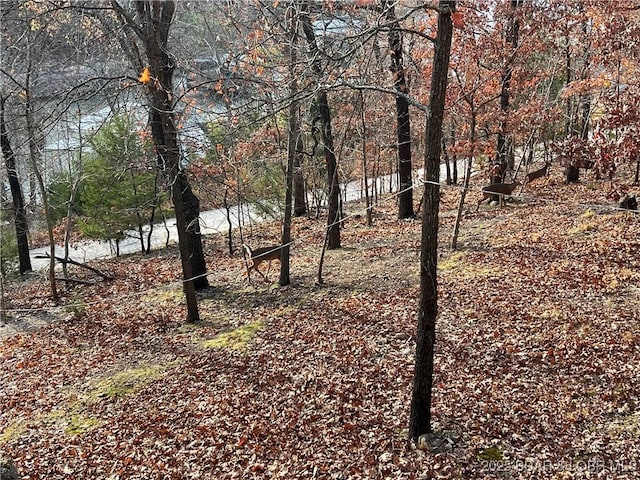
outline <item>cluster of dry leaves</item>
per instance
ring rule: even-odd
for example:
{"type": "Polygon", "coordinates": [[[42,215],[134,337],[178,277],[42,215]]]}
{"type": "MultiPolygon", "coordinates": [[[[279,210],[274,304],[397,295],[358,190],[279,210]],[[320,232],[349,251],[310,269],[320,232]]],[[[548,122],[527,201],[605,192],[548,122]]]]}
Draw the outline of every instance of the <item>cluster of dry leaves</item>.
{"type": "MultiPolygon", "coordinates": [[[[0,453],[13,458],[24,479],[252,479],[345,479],[640,478],[640,368],[640,264],[637,216],[596,205],[607,202],[599,184],[564,186],[554,177],[540,180],[516,202],[504,208],[485,207],[464,217],[459,252],[447,251],[459,191],[447,189],[442,201],[440,295],[433,415],[435,432],[448,440],[440,451],[421,450],[406,439],[413,363],[419,264],[420,222],[397,222],[392,207],[377,209],[372,229],[352,217],[343,229],[343,249],[327,253],[323,285],[314,284],[323,225],[313,220],[297,220],[292,265],[293,284],[285,288],[245,282],[241,258],[225,255],[222,238],[205,240],[213,287],[200,296],[202,324],[185,326],[176,249],[98,263],[100,269],[114,274],[117,280],[67,289],[63,308],[49,308],[45,279],[36,276],[9,284],[6,293],[12,323],[40,314],[15,309],[47,308],[47,324],[36,330],[3,337],[0,349],[0,453]]],[[[262,226],[251,244],[277,240],[278,225],[262,226]]]]}

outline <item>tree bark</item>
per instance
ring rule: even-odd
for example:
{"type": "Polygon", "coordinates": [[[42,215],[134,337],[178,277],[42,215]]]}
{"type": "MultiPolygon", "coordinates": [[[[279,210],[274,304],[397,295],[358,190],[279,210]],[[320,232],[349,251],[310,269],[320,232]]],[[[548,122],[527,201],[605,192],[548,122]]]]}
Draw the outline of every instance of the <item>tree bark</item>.
{"type": "Polygon", "coordinates": [[[458,207],[451,243],[451,249],[456,251],[463,209],[465,200],[469,187],[473,161],[475,154],[476,128],[477,116],[473,104],[471,104],[470,129],[469,137],[470,141],[470,149],[468,158],[466,164],[465,176],[458,207]]]}
{"type": "Polygon", "coordinates": [[[297,217],[306,215],[308,211],[306,197],[306,193],[305,182],[302,167],[303,140],[300,130],[299,124],[298,122],[296,136],[297,140],[296,147],[294,165],[293,193],[294,195],[294,215],[297,217]]]}
{"type": "Polygon", "coordinates": [[[453,31],[451,14],[455,9],[456,1],[440,0],[438,10],[438,25],[430,91],[430,112],[426,119],[425,180],[422,220],[420,295],[416,341],[415,365],[409,426],[409,437],[416,440],[423,434],[431,432],[431,407],[433,380],[435,335],[437,312],[437,272],[438,222],[440,189],[438,185],[442,128],[452,36],[453,31]]]}
{"type": "Polygon", "coordinates": [[[287,139],[287,158],[285,204],[281,243],[282,245],[279,284],[282,286],[290,284],[290,254],[291,232],[291,222],[293,206],[293,194],[294,172],[297,153],[298,140],[300,132],[298,117],[298,103],[296,99],[298,92],[298,84],[296,76],[298,26],[298,4],[294,2],[288,11],[290,42],[288,46],[289,54],[289,80],[290,84],[289,93],[290,98],[287,139]]]}
{"type": "MultiPolygon", "coordinates": [[[[321,126],[321,137],[323,145],[327,174],[328,208],[327,231],[328,231],[327,244],[327,249],[336,249],[341,247],[339,209],[339,202],[340,192],[338,180],[337,161],[334,148],[331,121],[331,116],[326,89],[321,88],[316,95],[318,114],[321,126]]],[[[320,57],[312,24],[307,11],[302,11],[300,17],[304,33],[313,59],[312,67],[317,77],[321,78],[323,68],[319,62],[320,57]]]]}
{"type": "Polygon", "coordinates": [[[367,226],[371,227],[373,225],[372,214],[373,208],[369,192],[368,179],[368,165],[367,161],[366,138],[365,101],[364,94],[361,90],[360,93],[360,117],[362,129],[362,157],[363,179],[363,187],[365,199],[366,211],[366,216],[367,226]]]}
{"type": "MultiPolygon", "coordinates": [[[[510,105],[510,92],[513,67],[508,63],[501,76],[500,108],[502,117],[499,126],[496,151],[495,165],[501,167],[495,169],[491,179],[491,183],[501,183],[504,179],[504,175],[510,163],[511,139],[508,133],[507,117],[510,105]]],[[[515,16],[515,10],[520,4],[522,0],[511,0],[511,4],[512,12],[507,29],[505,41],[515,50],[518,44],[519,21],[515,16]]],[[[494,198],[499,200],[499,196],[494,196],[494,198]]]]}
{"type": "Polygon", "coordinates": [[[198,205],[193,199],[184,170],[182,168],[177,128],[175,124],[172,101],[173,95],[173,74],[175,65],[168,52],[168,37],[175,10],[175,2],[170,0],[162,2],[135,1],[135,8],[141,25],[133,25],[144,44],[149,66],[151,80],[147,84],[148,95],[150,103],[152,134],[158,157],[158,161],[162,164],[173,201],[178,233],[178,239],[183,275],[183,289],[186,297],[187,313],[186,323],[193,323],[199,320],[198,306],[195,291],[193,260],[194,245],[190,243],[188,219],[193,217],[193,212],[198,210],[198,205]]]}
{"type": "Polygon", "coordinates": [[[32,267],[30,259],[28,236],[28,224],[26,214],[25,203],[17,171],[14,153],[10,141],[6,125],[5,116],[5,104],[8,97],[0,96],[0,143],[2,152],[5,160],[5,164],[11,192],[14,212],[14,221],[18,252],[19,266],[19,273],[22,274],[32,271],[32,267]]]}
{"type": "Polygon", "coordinates": [[[185,171],[181,170],[178,176],[178,180],[184,208],[185,216],[187,245],[192,266],[194,279],[194,286],[196,290],[202,290],[210,287],[207,277],[207,267],[203,249],[202,236],[199,223],[200,203],[198,198],[193,192],[185,171]]]}
{"type": "Polygon", "coordinates": [[[394,87],[397,92],[401,94],[396,96],[397,145],[398,163],[399,188],[398,219],[414,218],[415,214],[413,206],[412,164],[410,126],[409,103],[404,95],[409,94],[405,76],[403,57],[403,46],[401,30],[395,14],[395,1],[383,0],[383,8],[386,12],[386,17],[390,24],[389,39],[389,46],[391,54],[391,62],[390,69],[393,75],[394,87]]]}
{"type": "Polygon", "coordinates": [[[50,259],[48,276],[52,299],[56,304],[59,300],[59,296],[55,274],[55,242],[53,230],[54,228],[49,205],[48,192],[45,186],[44,181],[39,164],[39,159],[38,136],[36,130],[36,124],[33,113],[33,107],[31,83],[32,62],[31,57],[31,46],[29,46],[26,76],[25,81],[25,119],[28,137],[29,153],[32,168],[37,181],[38,187],[42,200],[42,205],[46,221],[49,244],[50,259]]]}

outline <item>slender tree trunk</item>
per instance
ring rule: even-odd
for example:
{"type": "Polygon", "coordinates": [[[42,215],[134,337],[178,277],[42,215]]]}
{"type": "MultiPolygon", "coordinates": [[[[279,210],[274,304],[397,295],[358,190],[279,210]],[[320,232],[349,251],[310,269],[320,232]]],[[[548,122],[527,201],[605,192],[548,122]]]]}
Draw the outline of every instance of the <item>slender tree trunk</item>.
{"type": "MultiPolygon", "coordinates": [[[[228,185],[225,185],[223,200],[223,206],[225,210],[225,218],[227,222],[227,243],[229,256],[233,256],[233,224],[231,218],[231,207],[228,200],[229,190],[228,185]]],[[[241,237],[242,235],[242,228],[240,228],[241,237]]]]}
{"type": "MultiPolygon", "coordinates": [[[[64,250],[64,259],[69,260],[69,254],[72,230],[73,226],[73,214],[75,207],[80,180],[81,170],[77,179],[70,178],[70,187],[71,191],[67,207],[67,216],[64,234],[63,246],[64,250]]],[[[62,266],[63,270],[63,274],[66,279],[68,277],[67,264],[68,262],[64,261],[62,266]]]]}
{"type": "Polygon", "coordinates": [[[368,167],[367,162],[366,139],[367,138],[366,133],[365,106],[364,93],[360,90],[360,111],[362,131],[362,156],[363,178],[363,189],[365,197],[366,215],[367,226],[371,227],[373,223],[372,220],[372,212],[373,208],[371,202],[368,186],[368,167]]]}
{"type": "MultiPolygon", "coordinates": [[[[457,159],[458,161],[457,155],[454,150],[452,157],[452,181],[454,185],[458,185],[458,168],[457,159]]],[[[451,142],[450,140],[451,145],[455,145],[456,141],[456,127],[453,123],[451,130],[451,142]]]]}
{"type": "Polygon", "coordinates": [[[297,142],[296,146],[294,166],[294,181],[293,185],[294,203],[294,215],[297,217],[306,215],[308,212],[308,207],[306,197],[305,181],[302,168],[302,156],[304,147],[299,122],[297,124],[298,131],[296,133],[297,142]]]}
{"type": "Polygon", "coordinates": [[[151,249],[151,241],[152,235],[154,228],[154,222],[160,199],[160,195],[158,186],[159,176],[158,170],[154,177],[154,198],[149,220],[149,230],[147,234],[147,238],[146,247],[143,253],[150,253],[151,249]]]}
{"type": "MultiPolygon", "coordinates": [[[[575,115],[573,98],[569,97],[567,100],[567,105],[565,127],[565,138],[567,139],[571,137],[575,134],[577,127],[577,116],[575,115]]],[[[573,78],[572,71],[571,42],[569,37],[569,33],[567,33],[565,52],[565,66],[566,72],[565,86],[568,86],[571,82],[573,78]]],[[[575,165],[573,161],[569,160],[570,163],[565,166],[565,181],[567,184],[579,181],[579,170],[575,165]]]]}
{"type": "MultiPolygon", "coordinates": [[[[327,231],[328,229],[327,249],[336,249],[341,247],[340,234],[339,203],[340,192],[338,178],[337,160],[335,154],[331,123],[331,116],[326,89],[320,89],[317,95],[317,105],[321,126],[321,136],[323,144],[327,174],[328,208],[327,231]]],[[[320,57],[312,24],[308,12],[304,11],[300,16],[304,33],[313,59],[312,67],[319,80],[322,75],[322,66],[319,62],[320,57]]]]}
{"type": "MultiPolygon", "coordinates": [[[[65,261],[62,265],[63,273],[64,278],[68,278],[68,265],[70,245],[73,226],[73,221],[74,211],[76,207],[77,194],[82,180],[83,164],[83,149],[81,144],[78,152],[77,171],[73,173],[73,167],[69,163],[70,192],[70,196],[67,208],[67,214],[63,244],[65,261]]],[[[78,123],[76,132],[79,139],[82,139],[82,125],[81,110],[78,106],[78,123]]]]}
{"type": "Polygon", "coordinates": [[[17,171],[14,153],[10,141],[6,125],[5,116],[5,104],[8,97],[0,96],[0,143],[2,152],[5,160],[5,164],[11,193],[14,212],[14,221],[18,252],[19,266],[19,272],[22,274],[32,271],[29,251],[28,232],[28,225],[24,198],[21,187],[17,171]]]}
{"type": "Polygon", "coordinates": [[[401,95],[396,96],[397,145],[398,161],[399,192],[398,215],[399,219],[411,218],[415,216],[413,204],[412,169],[409,103],[403,95],[408,94],[408,87],[406,81],[404,67],[402,34],[395,13],[395,0],[383,0],[383,8],[386,13],[386,17],[390,24],[389,37],[389,45],[391,56],[391,62],[390,69],[392,73],[395,90],[401,95]]]}
{"type": "Polygon", "coordinates": [[[416,352],[409,427],[409,437],[416,440],[423,434],[431,432],[431,407],[433,380],[435,335],[437,312],[437,265],[439,197],[439,174],[441,139],[452,36],[453,29],[451,15],[455,9],[456,1],[440,0],[438,10],[438,24],[430,93],[430,110],[425,127],[425,180],[422,220],[420,295],[416,341],[416,352]]]}
{"type": "Polygon", "coordinates": [[[452,182],[452,178],[450,161],[447,150],[446,145],[446,141],[443,134],[441,145],[443,162],[445,166],[446,170],[446,184],[451,186],[452,182]]]}
{"type": "Polygon", "coordinates": [[[38,186],[42,199],[43,208],[47,226],[47,231],[49,243],[49,257],[50,255],[48,276],[51,292],[52,300],[57,303],[59,298],[55,274],[55,241],[53,231],[54,227],[48,200],[48,194],[39,165],[39,157],[37,141],[38,136],[36,130],[33,115],[33,107],[31,95],[31,84],[30,80],[31,64],[31,60],[29,55],[25,85],[25,117],[28,139],[29,151],[32,169],[36,177],[38,186]]]}
{"type": "Polygon", "coordinates": [[[463,209],[466,196],[469,187],[472,167],[472,165],[475,153],[475,142],[476,120],[476,113],[471,105],[470,136],[470,149],[466,165],[465,176],[458,207],[452,238],[451,247],[452,250],[456,250],[462,216],[463,209]]]}
{"type": "Polygon", "coordinates": [[[298,103],[296,99],[298,92],[298,86],[296,75],[298,28],[298,5],[295,1],[290,7],[288,14],[290,41],[288,46],[289,54],[289,80],[290,84],[289,93],[290,100],[287,139],[287,159],[285,205],[281,242],[282,246],[281,257],[281,265],[279,283],[282,286],[290,284],[290,254],[291,232],[291,222],[293,206],[293,184],[295,164],[297,155],[298,138],[300,131],[298,117],[298,103]]]}

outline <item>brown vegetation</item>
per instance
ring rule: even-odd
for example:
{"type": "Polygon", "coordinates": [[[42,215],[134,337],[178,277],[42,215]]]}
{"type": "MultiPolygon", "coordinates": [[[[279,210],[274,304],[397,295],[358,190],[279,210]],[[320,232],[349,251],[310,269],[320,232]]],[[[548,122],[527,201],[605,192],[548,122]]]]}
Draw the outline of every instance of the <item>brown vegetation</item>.
{"type": "MultiPolygon", "coordinates": [[[[505,208],[490,208],[464,218],[458,252],[442,251],[439,272],[440,297],[433,413],[435,431],[446,440],[438,451],[420,450],[406,440],[413,362],[419,267],[420,222],[398,221],[393,207],[376,206],[373,229],[365,226],[362,219],[348,219],[343,232],[343,248],[326,253],[324,285],[315,285],[315,271],[323,234],[323,221],[298,219],[294,224],[290,287],[247,285],[241,256],[226,258],[222,238],[205,239],[212,289],[200,295],[201,323],[185,327],[176,249],[97,263],[99,269],[115,273],[118,279],[90,286],[72,287],[62,293],[66,307],[52,307],[40,276],[7,285],[7,309],[39,309],[59,318],[34,331],[4,336],[0,350],[2,385],[0,393],[0,450],[14,459],[20,471],[29,478],[177,478],[212,479],[239,478],[585,478],[589,476],[639,478],[640,388],[640,268],[637,215],[613,209],[602,184],[563,185],[559,172],[535,183],[537,197],[527,195],[505,208]]],[[[459,190],[446,189],[441,205],[441,245],[448,244],[459,190]]],[[[263,225],[250,241],[258,246],[278,239],[279,225],[263,225]]],[[[40,312],[10,311],[10,321],[40,312]]]]}

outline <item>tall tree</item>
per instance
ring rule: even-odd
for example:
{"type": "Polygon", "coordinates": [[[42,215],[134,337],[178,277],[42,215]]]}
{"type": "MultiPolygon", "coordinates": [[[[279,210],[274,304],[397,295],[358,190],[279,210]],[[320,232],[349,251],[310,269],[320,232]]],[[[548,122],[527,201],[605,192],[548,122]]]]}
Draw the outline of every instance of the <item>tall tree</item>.
{"type": "MultiPolygon", "coordinates": [[[[504,178],[504,174],[509,166],[512,148],[512,143],[508,131],[508,119],[510,103],[510,93],[512,76],[513,72],[512,61],[510,52],[501,76],[500,105],[501,116],[497,138],[495,165],[499,167],[494,169],[491,179],[492,183],[500,183],[504,178]]],[[[505,41],[507,45],[511,47],[511,51],[514,53],[518,46],[518,36],[520,24],[516,14],[517,7],[521,4],[522,0],[510,0],[511,10],[508,17],[505,35],[505,41]]]]}
{"type": "Polygon", "coordinates": [[[429,113],[426,120],[425,171],[425,181],[422,214],[421,260],[420,277],[420,294],[416,343],[415,365],[409,425],[409,437],[416,440],[422,435],[431,432],[431,406],[433,379],[435,332],[437,313],[437,262],[439,199],[440,195],[439,182],[439,175],[442,129],[453,28],[452,17],[456,7],[456,1],[440,0],[438,6],[438,23],[430,91],[429,113]]]}
{"type": "MultiPolygon", "coordinates": [[[[320,124],[320,131],[324,152],[327,174],[328,207],[327,232],[327,249],[336,249],[341,247],[340,235],[339,206],[340,191],[338,177],[337,161],[334,148],[331,120],[331,115],[326,88],[320,86],[316,95],[316,106],[320,124]]],[[[322,77],[323,68],[320,60],[322,57],[319,51],[313,26],[308,9],[308,4],[305,4],[300,16],[300,19],[310,52],[313,70],[319,81],[322,77]]]]}
{"type": "Polygon", "coordinates": [[[409,106],[406,96],[408,92],[408,88],[405,73],[403,54],[403,47],[402,30],[395,12],[396,0],[383,0],[382,8],[386,13],[386,17],[389,22],[389,45],[391,56],[390,69],[392,73],[395,90],[401,94],[396,96],[396,125],[399,185],[400,191],[398,199],[398,219],[411,218],[415,216],[413,204],[411,140],[409,106]]]}
{"type": "Polygon", "coordinates": [[[286,185],[285,200],[285,208],[283,221],[281,242],[283,246],[281,253],[281,264],[279,284],[284,286],[290,284],[290,262],[291,222],[293,206],[294,173],[297,154],[298,141],[300,133],[298,114],[299,108],[296,98],[298,94],[298,83],[296,77],[298,30],[298,18],[299,2],[292,2],[288,9],[286,14],[290,33],[289,42],[287,46],[289,55],[289,99],[290,103],[288,115],[287,148],[286,185]]]}
{"type": "Polygon", "coordinates": [[[153,2],[141,1],[134,1],[135,13],[128,11],[116,0],[112,0],[112,5],[126,25],[133,30],[143,45],[148,66],[141,72],[140,81],[146,85],[149,102],[151,130],[159,163],[163,168],[173,201],[178,233],[178,238],[183,275],[183,286],[187,307],[187,323],[199,321],[199,314],[194,280],[195,270],[193,266],[194,256],[194,246],[189,234],[200,236],[197,217],[191,225],[189,219],[199,208],[189,187],[181,156],[178,134],[174,111],[174,101],[173,76],[175,64],[169,53],[169,34],[176,6],[174,1],[153,2]]]}
{"type": "Polygon", "coordinates": [[[8,97],[1,93],[0,98],[0,145],[5,160],[5,164],[11,192],[14,211],[14,219],[19,261],[19,273],[23,274],[32,270],[31,262],[29,253],[28,232],[28,226],[26,214],[25,203],[17,171],[15,157],[11,144],[5,121],[5,105],[8,97]]]}

